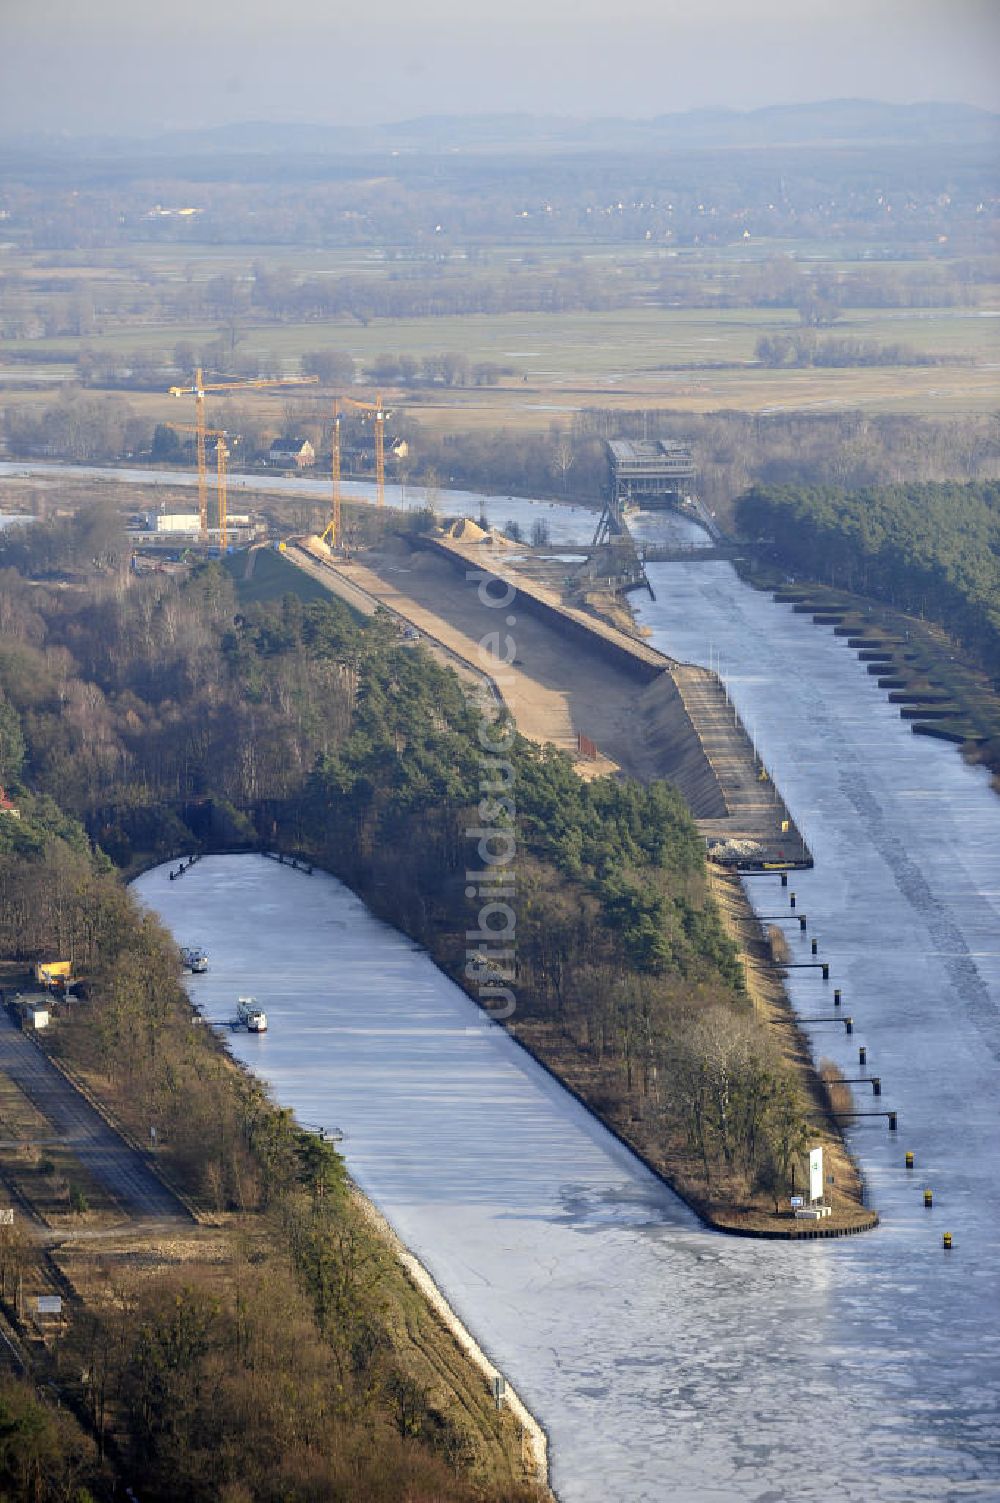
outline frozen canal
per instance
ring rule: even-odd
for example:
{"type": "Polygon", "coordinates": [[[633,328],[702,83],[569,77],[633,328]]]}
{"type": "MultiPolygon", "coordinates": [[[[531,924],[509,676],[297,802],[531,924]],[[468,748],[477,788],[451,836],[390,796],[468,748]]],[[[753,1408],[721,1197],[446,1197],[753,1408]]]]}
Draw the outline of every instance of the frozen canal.
{"type": "MultiPolygon", "coordinates": [[[[740,584],[726,563],[655,566],[656,603],[641,608],[658,646],[699,662],[721,653],[722,668],[815,852],[818,866],[793,882],[858,1028],[854,1040],[824,1029],[818,1048],[850,1066],[862,1041],[901,1127],[894,1139],[879,1118],[859,1124],[853,1136],[884,1224],[868,1236],[795,1246],[728,1239],[709,1232],[500,1033],[482,1030],[475,1007],[403,938],[375,921],[342,885],[250,857],[210,857],[170,884],[164,867],[141,878],[136,888],[183,942],[207,947],[212,969],[191,988],[212,1019],[227,1021],[241,992],[256,994],[272,1025],[264,1038],[233,1034],[233,1046],[308,1123],[344,1129],[347,1163],[550,1433],[553,1482],[564,1503],[812,1503],[1000,1499],[1000,1262],[997,1077],[1000,976],[1000,802],[950,748],[911,736],[842,641],[740,584]],[[954,1252],[941,1251],[942,1230],[954,1232],[954,1252]],[[916,1152],[916,1172],[903,1170],[904,1150],[916,1152]],[[934,1188],[934,1210],[923,1209],[923,1186],[934,1188]]],[[[748,884],[765,912],[787,902],[775,876],[748,884]]],[[[814,1011],[823,984],[806,971],[794,991],[804,1011],[814,1011]]]]}
{"type": "MultiPolygon", "coordinates": [[[[567,501],[494,495],[449,488],[428,489],[422,485],[387,482],[385,489],[386,506],[407,511],[422,511],[431,506],[439,516],[467,516],[478,522],[484,515],[492,528],[504,529],[512,519],[518,524],[528,542],[535,523],[544,523],[549,542],[560,547],[590,546],[599,520],[600,509],[567,501]]],[[[0,482],[21,479],[104,481],[147,487],[196,488],[198,478],[194,471],[140,467],[76,465],[43,461],[0,461],[0,482]]],[[[273,474],[244,474],[232,470],[228,482],[230,499],[239,492],[289,500],[329,500],[331,481],[320,471],[273,474]]],[[[629,522],[634,537],[673,542],[707,542],[707,535],[692,518],[669,512],[637,513],[629,522]]],[[[344,498],[371,504],[375,502],[375,482],[343,480],[342,491],[344,498]]],[[[32,518],[7,518],[8,524],[32,518]]]]}
{"type": "MultiPolygon", "coordinates": [[[[544,499],[490,495],[462,490],[388,482],[385,487],[386,506],[408,511],[422,511],[431,506],[441,516],[468,516],[477,521],[484,514],[492,528],[504,528],[510,519],[517,522],[530,542],[531,529],[537,520],[545,523],[551,543],[562,546],[590,544],[599,518],[599,509],[544,499]]],[[[195,488],[198,482],[195,471],[146,467],[100,466],[31,461],[0,461],[0,480],[28,478],[106,481],[145,487],[195,488]]],[[[239,496],[264,495],[294,503],[302,499],[329,501],[332,481],[320,470],[306,473],[258,474],[229,473],[228,490],[231,511],[240,510],[239,496]]],[[[345,499],[375,504],[375,482],[343,480],[342,493],[345,499]]]]}

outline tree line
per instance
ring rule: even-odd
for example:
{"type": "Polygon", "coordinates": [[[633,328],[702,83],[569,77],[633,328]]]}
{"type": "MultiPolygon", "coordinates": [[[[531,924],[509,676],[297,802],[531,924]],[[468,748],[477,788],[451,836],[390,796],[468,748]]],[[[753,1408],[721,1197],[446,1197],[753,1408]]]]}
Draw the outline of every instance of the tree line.
{"type": "MultiPolygon", "coordinates": [[[[994,275],[987,257],[929,254],[908,264],[857,263],[838,269],[806,264],[786,254],[725,261],[706,242],[682,258],[660,247],[640,257],[630,251],[597,265],[578,254],[544,259],[531,245],[497,250],[474,243],[457,248],[451,240],[443,247],[405,254],[381,250],[382,264],[371,272],[321,276],[297,274],[275,261],[259,257],[234,270],[203,267],[196,247],[180,276],[167,276],[153,266],[121,256],[109,268],[99,264],[86,279],[73,275],[73,258],[67,254],[66,275],[53,275],[51,265],[0,272],[0,340],[78,339],[83,342],[79,371],[95,380],[103,359],[92,339],[138,323],[163,327],[216,324],[223,328],[258,328],[274,322],[337,322],[348,326],[380,319],[589,311],[648,306],[715,309],[762,308],[795,310],[804,326],[832,324],[850,309],[979,306],[994,275]]],[[[45,348],[23,352],[33,363],[44,357],[45,348]]]]}
{"type": "MultiPolygon", "coordinates": [[[[278,841],[312,854],[366,897],[375,909],[422,942],[465,985],[467,828],[477,824],[480,713],[467,704],[458,680],[420,651],[402,650],[390,621],[379,616],[360,626],[337,604],[286,597],[279,605],[237,606],[230,577],[215,566],[199,570],[182,584],[167,578],[135,579],[110,562],[92,570],[86,592],[13,584],[0,682],[20,719],[32,779],[84,822],[92,838],[121,866],[201,838],[235,842],[278,841]]],[[[742,1030],[747,1008],[736,957],[706,887],[703,847],[682,800],[670,786],[581,780],[566,755],[514,738],[510,755],[517,785],[518,843],[523,856],[517,984],[524,1016],[550,1022],[570,1047],[599,1061],[609,1099],[635,1099],[660,1120],[659,1133],[683,1146],[696,1131],[695,1107],[673,1091],[696,1024],[711,1015],[731,1071],[748,1056],[742,1030]]],[[[781,1176],[769,1123],[783,1072],[760,1036],[751,1055],[777,1093],[756,1096],[751,1129],[733,1144],[720,1126],[706,1131],[701,1181],[731,1156],[745,1187],[781,1176]]],[[[111,1055],[131,1053],[125,1018],[109,1035],[111,1055]]],[[[43,556],[49,523],[24,529],[43,556]]],[[[225,1171],[224,1194],[232,1194],[232,1170],[225,1171]]]]}
{"type": "MultiPolygon", "coordinates": [[[[0,953],[16,961],[71,956],[86,994],[60,1017],[51,1044],[140,1140],[156,1121],[160,1159],[197,1206],[234,1217],[224,1238],[236,1251],[157,1278],[116,1266],[74,1315],[47,1376],[56,1380],[65,1411],[40,1399],[30,1378],[0,1383],[0,1489],[15,1498],[111,1499],[124,1479],[141,1478],[143,1496],[155,1500],[320,1496],[329,1499],[432,1497],[451,1503],[530,1503],[537,1491],[519,1480],[517,1433],[495,1414],[486,1387],[471,1380],[471,1414],[454,1401],[426,1349],[442,1339],[350,1192],[339,1154],[274,1104],[263,1085],[234,1067],[209,1029],[195,1026],[173,939],[135,903],[92,831],[107,815],[100,798],[113,790],[139,858],[194,835],[171,810],[162,745],[138,768],[123,738],[152,734],[180,680],[160,694],[152,661],[145,685],[122,660],[97,684],[91,656],[106,633],[136,625],[118,569],[76,562],[77,607],[65,615],[20,575],[4,574],[5,615],[0,643],[0,777],[20,815],[0,817],[0,953]],[[97,749],[80,777],[65,785],[59,739],[68,740],[71,758],[94,735],[97,749]]],[[[212,581],[204,580],[177,608],[231,629],[235,615],[230,593],[220,617],[212,581]]],[[[212,695],[208,684],[193,689],[195,718],[212,695]]],[[[197,677],[200,648],[188,637],[185,661],[197,677]]],[[[196,791],[201,778],[188,759],[187,793],[196,791]]],[[[222,631],[200,642],[223,652],[222,631]]],[[[6,1288],[9,1249],[3,1247],[0,1272],[6,1288]]],[[[208,757],[232,752],[217,744],[205,747],[208,757]]],[[[153,630],[165,620],[151,600],[153,630]]]]}
{"type": "Polygon", "coordinates": [[[971,362],[919,351],[904,342],[882,344],[877,341],[846,337],[819,339],[811,329],[795,334],[762,336],[756,341],[754,354],[757,361],[771,368],[799,367],[838,368],[873,366],[930,366],[971,362]]]}
{"type": "MultiPolygon", "coordinates": [[[[993,478],[1000,473],[1000,451],[993,417],[973,415],[940,418],[863,412],[693,413],[658,410],[587,409],[536,433],[500,427],[447,435],[425,430],[412,412],[401,406],[392,417],[393,434],[406,440],[409,451],[402,466],[390,458],[390,466],[409,483],[598,503],[607,495],[609,476],[606,439],[656,436],[689,441],[696,455],[698,492],[726,527],[734,526],[734,500],[753,485],[810,487],[830,482],[852,489],[920,481],[961,482],[993,478]]],[[[126,457],[185,458],[178,438],[139,415],[123,397],[69,391],[47,406],[9,409],[6,422],[11,452],[96,462],[126,457]]],[[[305,404],[289,402],[281,418],[286,430],[309,435],[319,455],[329,455],[331,419],[305,404]]],[[[275,428],[232,399],[225,426],[243,439],[239,452],[250,454],[265,449],[275,428]]],[[[353,433],[360,448],[370,447],[370,429],[353,414],[345,418],[345,437],[353,433]]]]}
{"type": "Polygon", "coordinates": [[[754,486],[738,501],[738,523],[747,536],[764,539],[776,558],[797,573],[870,595],[937,622],[974,652],[993,676],[1000,676],[1000,481],[943,484],[915,483],[850,490],[831,486],[754,486]]]}

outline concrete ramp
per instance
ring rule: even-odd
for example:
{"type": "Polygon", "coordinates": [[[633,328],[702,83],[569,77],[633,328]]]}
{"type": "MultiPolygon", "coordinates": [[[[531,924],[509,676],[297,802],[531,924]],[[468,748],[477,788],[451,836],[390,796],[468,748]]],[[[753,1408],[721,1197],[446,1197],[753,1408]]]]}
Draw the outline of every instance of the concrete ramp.
{"type": "Polygon", "coordinates": [[[683,794],[697,819],[724,819],[728,813],[727,803],[717,777],[694,728],[682,697],[670,672],[665,672],[642,693],[640,705],[642,739],[658,765],[683,794]]]}
{"type": "Polygon", "coordinates": [[[721,680],[711,670],[679,663],[670,671],[689,719],[724,800],[724,819],[696,812],[711,853],[726,864],[753,866],[761,864],[812,865],[812,858],[788,810],[728,698],[721,680]]]}

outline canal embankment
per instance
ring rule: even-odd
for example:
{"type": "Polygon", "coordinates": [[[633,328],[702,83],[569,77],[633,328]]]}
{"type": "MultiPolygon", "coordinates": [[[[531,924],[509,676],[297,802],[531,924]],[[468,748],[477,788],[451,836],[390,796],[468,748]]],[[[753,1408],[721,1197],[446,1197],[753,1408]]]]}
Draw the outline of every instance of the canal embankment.
{"type": "MultiPolygon", "coordinates": [[[[488,567],[491,575],[515,594],[521,610],[541,619],[549,629],[573,646],[573,657],[588,665],[600,659],[628,677],[658,689],[644,701],[647,726],[665,732],[658,744],[663,762],[657,775],[671,779],[688,798],[711,855],[727,866],[809,865],[811,858],[804,841],[717,675],[708,670],[682,663],[658,651],[642,638],[566,604],[556,591],[489,549],[451,537],[434,535],[418,541],[447,560],[464,578],[488,567]]],[[[636,776],[627,753],[614,757],[621,769],[636,776]]]]}
{"type": "Polygon", "coordinates": [[[846,641],[913,733],[955,744],[968,762],[990,768],[994,789],[1000,793],[1000,693],[997,686],[941,628],[882,602],[817,582],[775,583],[773,576],[758,569],[747,572],[748,583],[771,593],[775,601],[846,641]]]}
{"type": "MultiPolygon", "coordinates": [[[[771,914],[761,919],[748,898],[745,883],[736,873],[709,866],[709,883],[727,929],[740,950],[746,985],[753,1006],[755,1020],[769,1031],[781,1056],[798,1083],[812,1145],[822,1146],[829,1178],[824,1194],[833,1211],[828,1223],[813,1229],[812,1235],[849,1235],[874,1228],[879,1222],[877,1210],[871,1205],[868,1187],[859,1163],[844,1140],[842,1128],[831,1115],[831,1101],[816,1063],[820,1047],[809,1038],[790,1003],[786,984],[789,974],[780,960],[776,962],[771,934],[774,928],[794,934],[809,917],[781,902],[787,891],[779,886],[771,914]]],[[[725,1217],[725,1230],[746,1235],[781,1236],[785,1230],[750,1208],[725,1217]]],[[[833,988],[837,1003],[823,1003],[836,1027],[836,1012],[841,1006],[841,991],[833,988]]],[[[789,959],[799,953],[786,941],[781,947],[782,957],[789,959]]],[[[795,1228],[793,1234],[810,1235],[804,1228],[795,1228]]]]}
{"type": "Polygon", "coordinates": [[[678,663],[634,635],[564,603],[556,589],[512,561],[517,552],[435,535],[410,541],[395,539],[386,547],[328,568],[298,548],[291,560],[321,579],[326,571],[331,593],[344,593],[344,583],[380,603],[474,673],[488,675],[525,737],[560,747],[575,758],[582,775],[619,770],[644,782],[663,777],[673,782],[685,796],[715,857],[729,866],[804,865],[811,859],[804,839],[714,674],[678,663]],[[513,649],[500,664],[483,650],[484,638],[496,638],[499,611],[479,594],[484,577],[510,592],[514,623],[501,623],[513,649]]]}
{"type": "MultiPolygon", "coordinates": [[[[826,1503],[833,1473],[844,1498],[909,1503],[917,1496],[946,1496],[958,1475],[984,1501],[997,1479],[995,1269],[988,1206],[972,1185],[994,1180],[995,1121],[980,1110],[985,1082],[964,1008],[941,1010],[942,964],[909,954],[924,917],[885,874],[861,820],[847,814],[840,835],[858,846],[846,892],[832,860],[795,876],[812,917],[821,913],[871,1050],[901,1107],[907,1134],[890,1143],[882,1125],[862,1125],[859,1137],[887,1233],[790,1246],[713,1235],[557,1084],[541,1071],[405,938],[376,922],[341,884],[251,857],[205,859],[179,883],[153,871],[140,881],[140,893],[176,930],[211,936],[211,970],[191,985],[208,1021],[226,1018],[232,994],[254,989],[267,1005],[272,1027],[264,1040],[233,1034],[232,1047],[304,1121],[339,1127],[350,1171],[426,1268],[499,1371],[512,1381],[549,1434],[553,1486],[564,1503],[595,1503],[609,1496],[658,1503],[665,1478],[679,1503],[758,1498],[764,1488],[810,1503],[826,1503]],[[807,1431],[819,1408],[837,1414],[836,1423],[811,1430],[811,1467],[788,1435],[807,1431]],[[881,913],[878,941],[856,911],[858,873],[871,876],[862,907],[881,913]],[[922,1065],[928,1051],[940,1072],[931,1089],[922,1065]],[[955,1251],[940,1251],[944,1224],[955,1233],[955,1251]],[[885,985],[884,964],[899,970],[895,994],[885,985]],[[903,1147],[917,1149],[917,1170],[904,1168],[903,1147]],[[936,1189],[933,1211],[921,1204],[925,1183],[936,1189]],[[885,956],[887,932],[903,955],[885,956]]],[[[815,737],[799,719],[797,678],[791,703],[799,762],[825,754],[834,767],[855,751],[815,737]]],[[[769,912],[783,890],[775,873],[757,880],[769,912]]]]}
{"type": "Polygon", "coordinates": [[[547,1435],[535,1416],[530,1412],[506,1376],[490,1359],[473,1334],[456,1313],[424,1264],[400,1239],[389,1222],[376,1206],[357,1186],[352,1186],[352,1196],[360,1215],[392,1252],[412,1285],[471,1364],[480,1373],[494,1398],[498,1412],[506,1412],[519,1428],[522,1466],[526,1477],[548,1492],[549,1464],[547,1435]]]}
{"type": "MultiPolygon", "coordinates": [[[[809,856],[786,811],[735,712],[712,674],[674,662],[634,637],[565,607],[549,586],[479,550],[467,551],[446,540],[442,547],[408,547],[397,541],[392,550],[330,569],[356,583],[404,619],[421,625],[473,660],[484,634],[496,631],[497,610],[479,597],[478,582],[485,576],[511,592],[505,617],[516,656],[494,672],[494,682],[521,730],[579,753],[573,717],[586,708],[586,737],[604,759],[580,755],[577,765],[592,772],[615,766],[645,781],[668,776],[689,799],[710,849],[725,862],[755,867],[808,865],[809,856]],[[557,709],[547,722],[563,734],[545,735],[545,709],[557,709]]],[[[733,1180],[706,1192],[704,1168],[675,1135],[665,1141],[661,1115],[645,1113],[607,1081],[607,1067],[574,1029],[545,1023],[528,1008],[510,1023],[511,1032],[714,1227],[784,1236],[805,1234],[785,1206],[771,1208],[733,1180]]],[[[825,1113],[807,1051],[782,1044],[780,1055],[799,1083],[800,1102],[815,1133],[833,1143],[839,1136],[825,1113]]],[[[832,1236],[876,1224],[846,1169],[840,1175],[835,1216],[819,1230],[832,1236]]],[[[476,990],[445,947],[439,952],[431,943],[436,960],[475,998],[476,990]]],[[[740,953],[746,950],[747,928],[736,923],[729,928],[740,953]]],[[[785,1026],[794,1027],[786,1005],[785,1026]]]]}

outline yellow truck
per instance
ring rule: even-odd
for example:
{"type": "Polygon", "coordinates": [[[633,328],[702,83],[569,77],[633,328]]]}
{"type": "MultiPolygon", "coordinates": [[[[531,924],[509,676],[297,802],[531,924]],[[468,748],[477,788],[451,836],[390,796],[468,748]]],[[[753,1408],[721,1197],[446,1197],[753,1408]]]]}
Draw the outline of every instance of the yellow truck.
{"type": "Polygon", "coordinates": [[[40,962],[35,964],[35,977],[36,983],[53,991],[64,992],[70,984],[72,968],[72,961],[55,961],[44,963],[40,962]]]}

